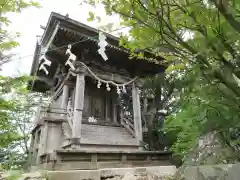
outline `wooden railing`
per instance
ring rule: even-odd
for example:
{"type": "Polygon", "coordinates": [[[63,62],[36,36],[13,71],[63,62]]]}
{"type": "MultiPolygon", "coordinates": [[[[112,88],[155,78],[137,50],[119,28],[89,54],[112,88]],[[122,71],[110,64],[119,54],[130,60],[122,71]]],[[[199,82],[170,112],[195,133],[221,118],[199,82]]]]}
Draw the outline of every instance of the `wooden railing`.
{"type": "Polygon", "coordinates": [[[43,117],[58,117],[62,116],[61,117],[66,115],[67,114],[66,110],[59,108],[50,108],[50,109],[47,107],[42,106],[38,108],[34,122],[40,121],[39,120],[43,117]]]}
{"type": "Polygon", "coordinates": [[[121,119],[121,123],[134,138],[135,136],[134,125],[132,120],[128,118],[122,117],[121,119]]]}

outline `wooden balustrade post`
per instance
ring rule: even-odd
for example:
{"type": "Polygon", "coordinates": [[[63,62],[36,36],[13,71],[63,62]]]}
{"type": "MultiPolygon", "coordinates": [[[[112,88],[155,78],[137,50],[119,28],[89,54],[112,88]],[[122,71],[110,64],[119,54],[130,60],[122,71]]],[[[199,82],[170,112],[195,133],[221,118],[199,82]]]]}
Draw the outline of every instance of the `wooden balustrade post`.
{"type": "Polygon", "coordinates": [[[142,130],[141,113],[141,109],[140,102],[139,89],[140,88],[136,87],[135,83],[133,83],[132,88],[132,94],[133,110],[134,127],[135,134],[135,138],[136,136],[138,143],[139,141],[139,145],[142,140],[143,139],[142,134],[142,130]]]}
{"type": "Polygon", "coordinates": [[[64,109],[64,113],[68,112],[67,111],[67,107],[69,95],[69,86],[66,84],[64,84],[63,89],[62,98],[61,107],[63,111],[64,109]]]}
{"type": "Polygon", "coordinates": [[[78,68],[78,71],[76,79],[75,95],[74,104],[74,114],[73,119],[72,138],[72,147],[75,148],[80,146],[81,130],[82,118],[84,102],[84,98],[85,82],[85,77],[84,70],[80,68],[78,68]]]}

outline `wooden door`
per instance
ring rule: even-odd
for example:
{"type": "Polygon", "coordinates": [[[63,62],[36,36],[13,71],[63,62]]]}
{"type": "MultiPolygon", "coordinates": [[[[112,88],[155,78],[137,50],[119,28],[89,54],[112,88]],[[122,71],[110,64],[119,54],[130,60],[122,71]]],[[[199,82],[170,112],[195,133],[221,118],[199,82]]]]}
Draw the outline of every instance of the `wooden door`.
{"type": "Polygon", "coordinates": [[[91,116],[91,98],[87,92],[85,92],[84,101],[83,116],[85,119],[86,119],[91,116]]]}
{"type": "Polygon", "coordinates": [[[91,116],[95,117],[98,120],[105,120],[105,96],[102,92],[102,91],[98,89],[99,90],[97,90],[93,92],[92,91],[91,100],[91,116]]]}

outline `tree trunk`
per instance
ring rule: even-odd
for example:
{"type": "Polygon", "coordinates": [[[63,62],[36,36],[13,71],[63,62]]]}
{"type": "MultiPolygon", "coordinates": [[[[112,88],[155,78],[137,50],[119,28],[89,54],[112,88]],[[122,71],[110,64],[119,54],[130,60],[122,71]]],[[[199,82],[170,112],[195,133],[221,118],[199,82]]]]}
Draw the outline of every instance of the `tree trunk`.
{"type": "Polygon", "coordinates": [[[240,97],[240,89],[237,84],[233,78],[232,73],[231,76],[231,80],[228,76],[229,73],[228,72],[224,72],[225,75],[224,75],[220,72],[219,71],[215,71],[214,74],[215,78],[217,79],[223,84],[230,90],[238,97],[240,97]]]}
{"type": "Polygon", "coordinates": [[[157,109],[155,108],[151,110],[150,109],[150,114],[147,119],[148,135],[148,139],[149,149],[152,150],[154,149],[154,145],[153,130],[153,124],[156,114],[157,109]]]}
{"type": "Polygon", "coordinates": [[[220,13],[221,13],[232,28],[236,30],[236,31],[240,33],[240,22],[235,19],[235,18],[231,12],[230,13],[228,9],[229,3],[228,5],[228,0],[212,0],[212,1],[218,9],[220,13]]]}
{"type": "Polygon", "coordinates": [[[153,150],[154,145],[153,138],[153,120],[152,119],[150,120],[149,118],[148,125],[148,139],[149,149],[152,150],[153,150]]]}

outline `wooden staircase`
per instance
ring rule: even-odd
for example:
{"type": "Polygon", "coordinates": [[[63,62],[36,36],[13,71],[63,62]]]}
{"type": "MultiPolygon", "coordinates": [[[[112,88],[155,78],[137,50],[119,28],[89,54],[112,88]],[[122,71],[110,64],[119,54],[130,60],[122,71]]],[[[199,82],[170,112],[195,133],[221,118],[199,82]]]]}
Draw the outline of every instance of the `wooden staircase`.
{"type": "Polygon", "coordinates": [[[95,150],[99,151],[103,150],[130,151],[132,150],[135,151],[139,149],[139,145],[137,141],[129,131],[125,128],[121,126],[106,126],[94,124],[82,124],[81,139],[81,143],[80,148],[83,150],[95,150]]]}

